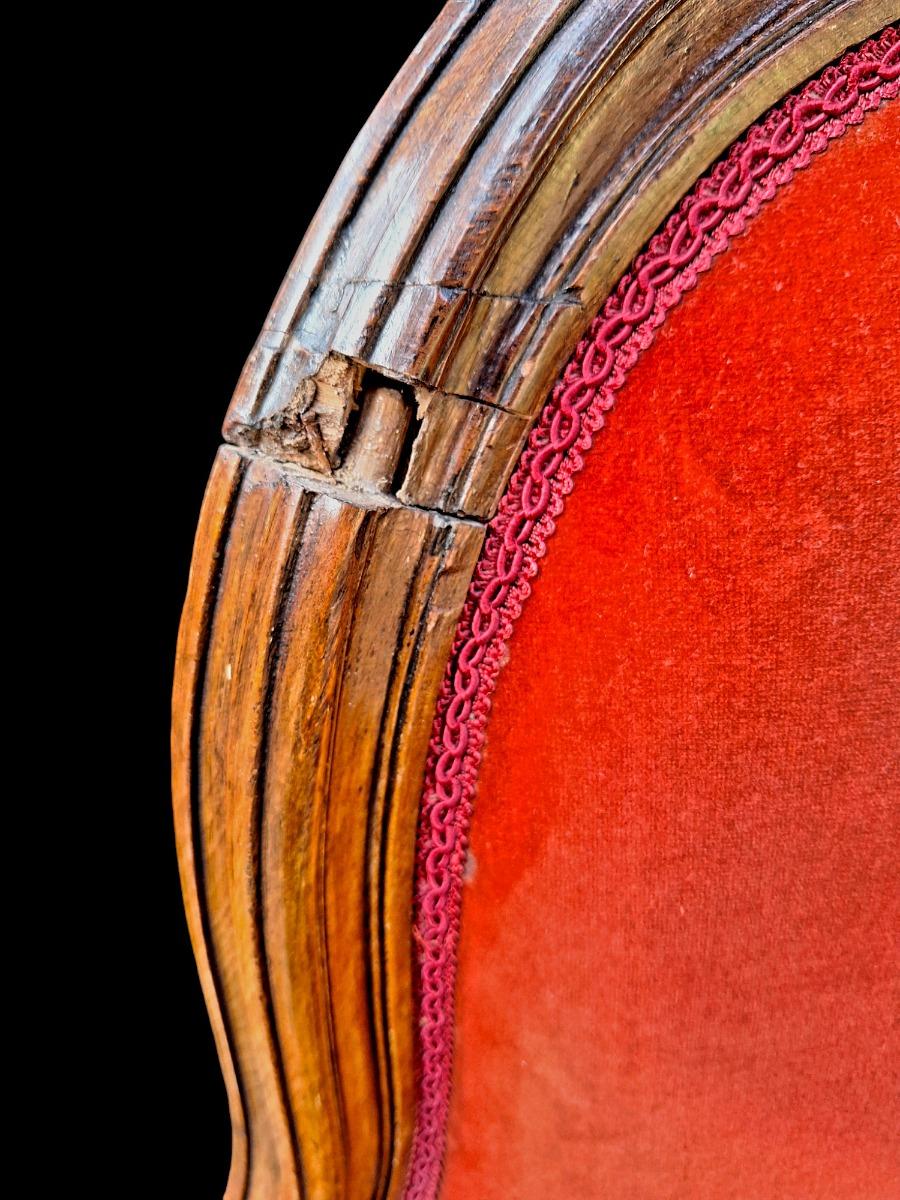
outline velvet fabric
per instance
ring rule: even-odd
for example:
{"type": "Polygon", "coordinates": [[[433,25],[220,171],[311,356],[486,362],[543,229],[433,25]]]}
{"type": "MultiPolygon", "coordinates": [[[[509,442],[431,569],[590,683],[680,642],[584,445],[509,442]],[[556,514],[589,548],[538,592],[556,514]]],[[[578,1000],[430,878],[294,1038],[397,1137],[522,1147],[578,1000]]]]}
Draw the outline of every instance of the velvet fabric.
{"type": "Polygon", "coordinates": [[[675,1199],[882,1200],[900,1194],[895,1025],[897,891],[898,505],[900,198],[896,169],[900,106],[894,102],[851,129],[764,209],[671,315],[629,377],[578,481],[514,634],[495,694],[472,827],[459,956],[455,1066],[443,1200],[675,1199]]]}

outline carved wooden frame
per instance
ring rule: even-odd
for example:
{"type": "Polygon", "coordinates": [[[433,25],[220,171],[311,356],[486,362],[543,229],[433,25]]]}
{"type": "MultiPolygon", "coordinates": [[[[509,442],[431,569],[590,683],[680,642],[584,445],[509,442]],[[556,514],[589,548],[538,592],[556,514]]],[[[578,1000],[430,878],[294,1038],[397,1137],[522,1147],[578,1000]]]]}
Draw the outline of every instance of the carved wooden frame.
{"type": "Polygon", "coordinates": [[[889,0],[618,0],[461,1],[448,3],[359,134],[301,245],[238,384],[204,503],[179,641],[173,723],[173,786],[182,883],[193,943],[228,1091],[234,1140],[227,1199],[401,1197],[414,1126],[416,1089],[412,898],[416,822],[433,711],[453,635],[489,520],[529,433],[572,347],[628,263],[695,179],[762,112],[837,55],[899,16],[889,0]]]}

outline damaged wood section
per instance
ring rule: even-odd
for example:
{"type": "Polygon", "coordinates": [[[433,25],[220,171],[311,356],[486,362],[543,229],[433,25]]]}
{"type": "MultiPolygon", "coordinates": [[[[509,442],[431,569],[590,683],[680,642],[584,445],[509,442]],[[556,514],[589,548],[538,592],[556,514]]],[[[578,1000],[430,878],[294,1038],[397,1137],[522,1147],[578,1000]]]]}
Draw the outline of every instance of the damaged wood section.
{"type": "Polygon", "coordinates": [[[303,242],[243,373],[232,404],[229,425],[256,428],[278,416],[302,380],[317,374],[329,352],[357,360],[384,374],[536,418],[574,343],[623,270],[692,183],[762,112],[851,44],[897,17],[896,0],[619,0],[550,0],[526,5],[514,0],[448,4],[438,23],[385,96],[336,178],[303,242]]]}
{"type": "MultiPolygon", "coordinates": [[[[339,355],[328,355],[314,374],[305,375],[293,381],[289,390],[285,390],[271,415],[250,428],[229,417],[224,430],[227,440],[252,447],[327,475],[340,463],[340,448],[351,416],[355,410],[364,372],[363,366],[339,355]]],[[[283,374],[276,379],[283,390],[287,381],[283,374]]]]}
{"type": "Polygon", "coordinates": [[[461,606],[484,535],[481,525],[402,506],[388,497],[340,497],[300,470],[255,454],[223,447],[213,470],[201,519],[178,650],[173,737],[175,807],[182,882],[196,954],[228,1085],[235,1137],[228,1200],[399,1197],[413,1120],[414,1084],[410,919],[415,831],[422,771],[437,693],[461,606]]]}
{"type": "Polygon", "coordinates": [[[393,494],[408,505],[486,521],[492,514],[525,443],[530,424],[526,418],[483,403],[377,375],[354,362],[334,353],[327,355],[317,373],[299,381],[296,391],[276,413],[251,427],[230,418],[225,431],[234,443],[267,452],[279,460],[294,463],[352,489],[393,494]]]}

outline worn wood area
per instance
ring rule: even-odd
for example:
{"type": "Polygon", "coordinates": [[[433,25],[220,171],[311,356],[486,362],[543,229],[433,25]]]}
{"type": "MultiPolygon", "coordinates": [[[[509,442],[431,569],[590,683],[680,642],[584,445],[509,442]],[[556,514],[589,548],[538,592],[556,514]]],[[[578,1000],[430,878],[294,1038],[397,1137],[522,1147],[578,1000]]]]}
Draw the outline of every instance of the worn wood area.
{"type": "MultiPolygon", "coordinates": [[[[442,46],[427,40],[386,100],[408,105],[404,120],[387,123],[383,107],[372,119],[366,172],[342,170],[300,249],[239,383],[226,426],[229,439],[242,440],[278,421],[304,379],[317,375],[328,354],[335,351],[399,378],[533,417],[538,412],[573,343],[622,270],[694,179],[764,110],[845,48],[898,16],[897,0],[545,0],[539,3],[499,0],[485,5],[447,5],[453,36],[442,46]],[[428,82],[412,93],[408,73],[428,82]]],[[[359,141],[349,159],[359,168],[359,141]]]]}
{"type": "Polygon", "coordinates": [[[492,516],[498,494],[515,466],[532,424],[524,415],[377,374],[338,354],[329,354],[316,375],[302,380],[295,398],[272,421],[259,428],[234,430],[237,444],[267,452],[281,461],[291,462],[349,488],[395,495],[404,503],[450,514],[485,520],[492,516]]]}
{"type": "Polygon", "coordinates": [[[343,493],[297,467],[223,447],[213,471],[202,515],[178,655],[174,736],[175,798],[182,877],[194,943],[229,1085],[236,1144],[228,1197],[364,1199],[399,1196],[412,1122],[414,1068],[409,919],[418,797],[434,704],[459,609],[483,539],[481,526],[400,505],[389,497],[343,493]]]}

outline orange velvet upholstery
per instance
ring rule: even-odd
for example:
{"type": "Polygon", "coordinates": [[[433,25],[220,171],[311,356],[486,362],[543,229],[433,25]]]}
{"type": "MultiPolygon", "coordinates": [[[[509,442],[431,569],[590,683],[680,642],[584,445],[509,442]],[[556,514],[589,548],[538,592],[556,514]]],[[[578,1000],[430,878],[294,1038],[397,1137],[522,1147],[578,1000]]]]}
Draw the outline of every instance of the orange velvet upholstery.
{"type": "Polygon", "coordinates": [[[900,103],[892,103],[846,133],[762,211],[669,318],[629,378],[578,479],[514,636],[495,693],[472,828],[459,957],[455,1068],[443,1200],[885,1200],[900,1194],[895,1028],[898,903],[898,500],[900,205],[900,103]]]}

